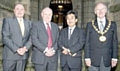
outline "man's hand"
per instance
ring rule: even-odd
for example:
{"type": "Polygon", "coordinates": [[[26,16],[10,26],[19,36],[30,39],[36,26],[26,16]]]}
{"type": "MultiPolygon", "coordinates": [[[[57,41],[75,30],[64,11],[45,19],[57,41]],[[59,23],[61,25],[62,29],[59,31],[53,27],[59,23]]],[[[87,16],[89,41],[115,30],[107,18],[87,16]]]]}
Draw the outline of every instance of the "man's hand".
{"type": "Polygon", "coordinates": [[[56,53],[53,52],[53,48],[52,50],[51,48],[47,50],[45,54],[46,56],[50,57],[54,55],[56,53]]]}
{"type": "Polygon", "coordinates": [[[115,67],[117,65],[117,61],[113,60],[111,61],[112,67],[115,67]]]}
{"type": "Polygon", "coordinates": [[[20,55],[24,55],[27,50],[26,47],[21,47],[23,48],[19,48],[17,51],[18,54],[20,55]]]}
{"type": "Polygon", "coordinates": [[[85,60],[86,65],[89,67],[91,66],[91,60],[85,60]]]}
{"type": "Polygon", "coordinates": [[[63,46],[63,50],[62,53],[66,55],[68,54],[68,49],[64,47],[63,46]]]}

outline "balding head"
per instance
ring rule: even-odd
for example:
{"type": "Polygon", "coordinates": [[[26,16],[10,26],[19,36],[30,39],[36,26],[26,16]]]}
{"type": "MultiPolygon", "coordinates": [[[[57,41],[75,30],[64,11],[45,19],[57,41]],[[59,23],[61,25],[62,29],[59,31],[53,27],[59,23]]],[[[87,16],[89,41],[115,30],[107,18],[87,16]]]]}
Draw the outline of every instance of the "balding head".
{"type": "Polygon", "coordinates": [[[42,11],[42,13],[48,12],[52,13],[52,9],[48,7],[45,7],[42,11]]]}
{"type": "Polygon", "coordinates": [[[43,9],[41,13],[42,18],[44,22],[49,23],[50,23],[50,22],[52,18],[52,9],[48,7],[47,7],[43,9]]]}
{"type": "Polygon", "coordinates": [[[105,3],[101,2],[100,2],[96,4],[95,3],[95,8],[93,9],[97,9],[99,7],[103,7],[107,9],[107,7],[105,3]]]}
{"type": "Polygon", "coordinates": [[[94,11],[98,18],[102,18],[105,17],[105,16],[107,12],[107,7],[104,3],[100,2],[101,3],[97,3],[95,6],[95,7],[94,11]]]}

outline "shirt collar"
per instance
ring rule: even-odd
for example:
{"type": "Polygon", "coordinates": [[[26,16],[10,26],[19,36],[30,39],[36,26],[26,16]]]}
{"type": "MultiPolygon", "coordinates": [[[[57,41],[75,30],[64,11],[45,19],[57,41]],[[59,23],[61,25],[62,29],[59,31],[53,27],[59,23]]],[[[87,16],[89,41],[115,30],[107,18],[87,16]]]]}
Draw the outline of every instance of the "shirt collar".
{"type": "Polygon", "coordinates": [[[98,21],[102,21],[105,22],[105,17],[101,18],[103,19],[97,18],[98,21]]]}
{"type": "MultiPolygon", "coordinates": [[[[44,24],[47,29],[47,24],[44,20],[43,22],[44,24]]],[[[50,27],[51,29],[51,24],[49,22],[48,24],[50,27]]]]}
{"type": "Polygon", "coordinates": [[[76,26],[76,25],[72,27],[69,27],[69,29],[74,30],[74,29],[76,26]]]}
{"type": "Polygon", "coordinates": [[[20,24],[20,20],[23,21],[23,18],[17,18],[17,19],[20,24]]]}

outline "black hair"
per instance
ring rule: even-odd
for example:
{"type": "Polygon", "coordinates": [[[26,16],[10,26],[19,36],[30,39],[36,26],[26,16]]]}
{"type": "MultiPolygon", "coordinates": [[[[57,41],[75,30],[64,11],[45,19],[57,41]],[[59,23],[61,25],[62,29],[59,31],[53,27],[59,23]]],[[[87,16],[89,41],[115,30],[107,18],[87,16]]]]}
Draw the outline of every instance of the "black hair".
{"type": "Polygon", "coordinates": [[[72,14],[74,15],[76,19],[78,19],[77,14],[77,13],[71,10],[67,12],[66,16],[67,18],[67,15],[72,14]]]}

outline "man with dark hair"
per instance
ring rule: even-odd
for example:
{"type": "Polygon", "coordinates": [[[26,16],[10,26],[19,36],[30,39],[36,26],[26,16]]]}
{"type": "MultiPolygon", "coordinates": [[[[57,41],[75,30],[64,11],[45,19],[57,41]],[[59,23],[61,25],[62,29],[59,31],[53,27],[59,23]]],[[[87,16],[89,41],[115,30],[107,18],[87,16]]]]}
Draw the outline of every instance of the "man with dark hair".
{"type": "Polygon", "coordinates": [[[4,47],[3,50],[3,71],[24,71],[25,67],[27,61],[26,61],[28,57],[28,51],[32,45],[30,35],[31,23],[30,21],[23,18],[25,12],[24,7],[22,4],[16,4],[14,10],[14,14],[15,16],[9,18],[5,18],[3,21],[2,32],[2,39],[4,47]]]}
{"type": "Polygon", "coordinates": [[[86,29],[86,36],[85,51],[85,61],[86,65],[90,68],[87,70],[92,71],[110,71],[111,67],[115,67],[117,65],[118,51],[118,46],[117,31],[117,27],[115,22],[108,20],[105,16],[107,12],[107,6],[103,3],[99,3],[95,5],[95,7],[94,11],[97,17],[96,19],[91,22],[88,23],[86,29]]]}
{"type": "Polygon", "coordinates": [[[61,51],[60,59],[60,63],[62,70],[63,71],[81,71],[82,67],[82,61],[81,52],[83,45],[85,41],[85,38],[83,30],[77,27],[76,24],[78,20],[77,17],[76,13],[72,11],[68,11],[70,12],[67,12],[66,19],[68,26],[68,27],[62,30],[61,31],[58,42],[59,47],[61,51]]]}

